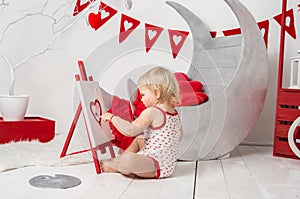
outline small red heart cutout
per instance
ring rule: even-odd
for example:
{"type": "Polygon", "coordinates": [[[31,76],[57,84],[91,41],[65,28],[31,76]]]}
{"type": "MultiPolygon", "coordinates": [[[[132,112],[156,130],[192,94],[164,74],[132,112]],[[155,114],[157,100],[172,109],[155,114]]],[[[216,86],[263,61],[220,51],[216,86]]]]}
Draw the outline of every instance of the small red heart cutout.
{"type": "Polygon", "coordinates": [[[90,24],[92,28],[96,30],[102,25],[101,22],[101,17],[100,13],[96,14],[94,13],[90,13],[88,17],[89,24],[90,24]]]}
{"type": "Polygon", "coordinates": [[[100,103],[97,99],[93,102],[94,101],[90,102],[90,110],[94,117],[97,122],[101,125],[101,118],[100,116],[102,115],[102,111],[100,103]]]}

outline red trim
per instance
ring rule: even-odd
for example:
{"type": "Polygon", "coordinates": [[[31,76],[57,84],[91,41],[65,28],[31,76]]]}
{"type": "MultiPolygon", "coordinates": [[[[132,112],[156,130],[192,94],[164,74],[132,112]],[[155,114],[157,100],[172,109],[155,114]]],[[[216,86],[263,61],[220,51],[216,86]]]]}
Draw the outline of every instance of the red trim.
{"type": "Polygon", "coordinates": [[[153,160],[153,161],[155,165],[156,170],[156,174],[155,179],[159,179],[160,177],[160,171],[161,171],[158,161],[152,157],[147,155],[147,157],[148,157],[153,160]]]}
{"type": "Polygon", "coordinates": [[[282,88],[282,76],[283,72],[284,58],[285,37],[285,33],[286,25],[285,27],[286,19],[286,14],[287,0],[283,0],[282,3],[282,13],[281,24],[280,41],[280,46],[279,59],[278,76],[277,91],[282,88]]]}
{"type": "Polygon", "coordinates": [[[166,123],[166,115],[169,115],[174,116],[178,115],[178,113],[175,109],[175,113],[172,113],[165,111],[162,109],[158,107],[153,107],[159,110],[163,113],[164,117],[164,122],[160,125],[156,127],[151,127],[151,129],[156,130],[162,128],[166,123]]]}
{"type": "Polygon", "coordinates": [[[168,115],[174,116],[179,114],[178,113],[175,109],[175,112],[173,113],[168,112],[164,110],[159,107],[153,107],[159,109],[160,111],[168,115]]]}
{"type": "Polygon", "coordinates": [[[165,111],[158,107],[153,107],[155,108],[162,112],[164,116],[164,120],[162,124],[156,127],[153,127],[152,125],[151,129],[156,130],[162,128],[166,123],[166,114],[165,116],[166,112],[165,111]]]}

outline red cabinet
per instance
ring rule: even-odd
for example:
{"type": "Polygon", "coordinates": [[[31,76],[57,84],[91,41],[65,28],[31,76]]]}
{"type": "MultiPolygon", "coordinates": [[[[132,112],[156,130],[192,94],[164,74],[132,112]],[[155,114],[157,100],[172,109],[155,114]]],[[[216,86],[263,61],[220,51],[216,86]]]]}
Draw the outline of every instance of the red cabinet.
{"type": "MultiPolygon", "coordinates": [[[[276,156],[286,157],[293,158],[298,158],[291,149],[288,142],[288,132],[292,123],[300,116],[300,89],[284,89],[282,88],[277,91],[277,100],[276,109],[275,124],[274,139],[274,143],[273,154],[276,156]]],[[[297,127],[294,132],[294,140],[300,139],[300,127],[297,127]]],[[[296,143],[296,145],[300,150],[300,143],[296,143]]]]}
{"type": "MultiPolygon", "coordinates": [[[[276,110],[274,130],[274,140],[273,155],[278,156],[290,158],[300,159],[292,150],[289,144],[289,137],[288,139],[289,130],[294,121],[300,116],[300,89],[296,89],[282,88],[283,71],[284,61],[285,34],[286,30],[286,14],[287,0],[282,0],[282,15],[281,24],[280,43],[280,47],[278,71],[277,97],[276,100],[276,110]]],[[[300,131],[298,125],[293,133],[293,142],[296,146],[296,148],[300,149],[300,143],[297,141],[300,140],[300,131]]]]}

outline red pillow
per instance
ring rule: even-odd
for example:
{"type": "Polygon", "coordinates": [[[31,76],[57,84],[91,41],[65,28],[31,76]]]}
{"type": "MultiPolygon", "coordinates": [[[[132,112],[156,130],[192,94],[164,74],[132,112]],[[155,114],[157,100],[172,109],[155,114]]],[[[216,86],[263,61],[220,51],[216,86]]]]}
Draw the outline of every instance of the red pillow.
{"type": "Polygon", "coordinates": [[[190,92],[186,93],[180,93],[181,101],[179,106],[189,106],[198,105],[203,103],[207,101],[208,100],[208,96],[205,93],[201,92],[190,92]]]}

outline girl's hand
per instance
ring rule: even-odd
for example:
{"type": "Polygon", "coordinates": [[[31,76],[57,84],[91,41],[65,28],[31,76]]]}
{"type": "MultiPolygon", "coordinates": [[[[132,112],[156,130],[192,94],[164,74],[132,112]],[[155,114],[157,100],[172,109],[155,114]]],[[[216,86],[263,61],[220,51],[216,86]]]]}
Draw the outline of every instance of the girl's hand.
{"type": "Polygon", "coordinates": [[[105,113],[100,116],[101,118],[102,119],[107,122],[110,122],[112,118],[114,115],[111,113],[107,112],[105,113]]]}

